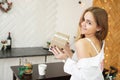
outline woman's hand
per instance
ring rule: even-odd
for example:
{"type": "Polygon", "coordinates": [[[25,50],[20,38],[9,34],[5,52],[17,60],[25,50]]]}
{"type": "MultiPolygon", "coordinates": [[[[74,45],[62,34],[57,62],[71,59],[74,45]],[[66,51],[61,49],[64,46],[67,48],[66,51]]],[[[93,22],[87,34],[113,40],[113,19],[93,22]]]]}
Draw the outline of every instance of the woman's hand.
{"type": "Polygon", "coordinates": [[[51,46],[49,50],[51,52],[55,55],[55,57],[62,60],[66,60],[68,57],[64,52],[64,51],[59,49],[58,47],[54,46],[55,47],[51,46]]]}
{"type": "Polygon", "coordinates": [[[64,60],[65,59],[69,57],[70,58],[72,58],[73,53],[72,52],[70,48],[69,43],[67,43],[64,48],[65,49],[59,49],[58,47],[54,46],[55,47],[51,46],[49,51],[50,51],[54,54],[56,58],[64,60]]]}

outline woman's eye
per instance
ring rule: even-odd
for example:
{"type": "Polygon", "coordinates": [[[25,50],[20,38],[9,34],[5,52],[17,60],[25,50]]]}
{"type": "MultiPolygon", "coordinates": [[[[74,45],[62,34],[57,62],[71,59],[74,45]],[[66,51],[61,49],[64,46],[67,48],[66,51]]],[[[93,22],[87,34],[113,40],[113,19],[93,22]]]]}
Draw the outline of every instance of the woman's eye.
{"type": "Polygon", "coordinates": [[[91,22],[87,22],[87,24],[91,25],[91,22]]]}
{"type": "Polygon", "coordinates": [[[91,22],[87,23],[91,25],[91,22]]]}

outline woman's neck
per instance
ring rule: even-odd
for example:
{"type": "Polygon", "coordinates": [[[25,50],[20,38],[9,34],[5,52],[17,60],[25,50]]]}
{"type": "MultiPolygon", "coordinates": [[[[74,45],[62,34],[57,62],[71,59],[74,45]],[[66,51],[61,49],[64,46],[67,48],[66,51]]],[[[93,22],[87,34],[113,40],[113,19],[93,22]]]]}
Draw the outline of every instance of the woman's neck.
{"type": "Polygon", "coordinates": [[[85,38],[88,38],[92,40],[93,41],[97,41],[95,40],[99,41],[97,37],[94,35],[85,35],[85,38]]]}
{"type": "Polygon", "coordinates": [[[85,38],[96,39],[96,36],[94,35],[85,35],[85,38]]]}

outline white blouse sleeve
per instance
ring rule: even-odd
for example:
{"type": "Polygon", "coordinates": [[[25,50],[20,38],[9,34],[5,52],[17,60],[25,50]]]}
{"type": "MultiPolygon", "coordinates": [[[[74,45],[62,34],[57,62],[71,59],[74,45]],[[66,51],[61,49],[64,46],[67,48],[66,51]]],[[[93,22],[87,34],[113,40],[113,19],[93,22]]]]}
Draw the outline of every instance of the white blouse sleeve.
{"type": "Polygon", "coordinates": [[[76,62],[73,60],[69,58],[68,58],[65,63],[64,66],[64,72],[65,72],[73,76],[78,80],[84,80],[82,79],[87,80],[97,80],[99,78],[102,80],[103,80],[102,77],[103,79],[102,72],[98,66],[98,62],[94,60],[95,61],[88,59],[90,60],[86,59],[82,59],[77,62],[76,62]]]}
{"type": "Polygon", "coordinates": [[[76,62],[75,62],[69,58],[65,61],[64,68],[64,72],[69,73],[67,74],[72,74],[72,71],[75,66],[76,62]],[[72,65],[74,66],[71,66],[72,65]]]}
{"type": "Polygon", "coordinates": [[[81,77],[79,73],[81,73],[80,70],[80,68],[78,68],[77,64],[78,63],[73,60],[69,58],[68,58],[65,63],[64,66],[64,72],[68,73],[68,74],[76,76],[78,79],[81,77]]]}

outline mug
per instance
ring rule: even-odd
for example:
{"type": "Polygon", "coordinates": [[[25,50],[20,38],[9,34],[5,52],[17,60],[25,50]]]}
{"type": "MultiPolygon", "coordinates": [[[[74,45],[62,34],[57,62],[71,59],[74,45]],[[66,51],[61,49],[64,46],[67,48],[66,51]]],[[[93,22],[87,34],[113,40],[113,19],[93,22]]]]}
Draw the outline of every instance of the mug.
{"type": "Polygon", "coordinates": [[[47,65],[45,64],[38,64],[38,69],[39,75],[45,75],[46,73],[47,65]]]}

